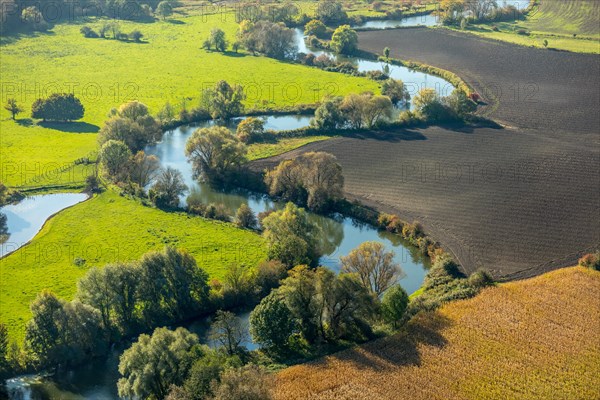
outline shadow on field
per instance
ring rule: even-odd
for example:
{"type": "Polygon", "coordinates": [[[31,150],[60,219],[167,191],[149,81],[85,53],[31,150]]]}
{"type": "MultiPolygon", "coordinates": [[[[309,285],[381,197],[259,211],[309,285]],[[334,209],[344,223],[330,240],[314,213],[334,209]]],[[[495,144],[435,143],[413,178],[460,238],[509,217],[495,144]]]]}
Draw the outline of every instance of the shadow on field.
{"type": "Polygon", "coordinates": [[[24,118],[22,119],[17,119],[15,122],[20,125],[26,127],[30,127],[35,124],[31,118],[24,118]]]}
{"type": "Polygon", "coordinates": [[[392,142],[408,141],[417,140],[427,140],[427,137],[421,133],[415,130],[409,129],[404,129],[397,131],[393,132],[387,131],[365,132],[350,133],[343,136],[363,140],[376,140],[392,142]]]}
{"type": "Polygon", "coordinates": [[[75,133],[97,133],[100,129],[98,126],[84,122],[40,122],[38,125],[45,128],[50,129],[56,130],[64,132],[75,133]]]}
{"type": "Polygon", "coordinates": [[[184,25],[185,23],[184,21],[172,19],[168,19],[164,21],[170,24],[179,25],[184,25]]]}
{"type": "Polygon", "coordinates": [[[392,336],[362,346],[361,351],[353,350],[347,353],[346,357],[349,362],[353,363],[355,368],[360,369],[385,370],[405,366],[420,366],[421,362],[419,347],[424,345],[441,348],[448,344],[441,331],[451,326],[451,321],[437,312],[432,312],[418,316],[408,324],[404,331],[392,336]]]}

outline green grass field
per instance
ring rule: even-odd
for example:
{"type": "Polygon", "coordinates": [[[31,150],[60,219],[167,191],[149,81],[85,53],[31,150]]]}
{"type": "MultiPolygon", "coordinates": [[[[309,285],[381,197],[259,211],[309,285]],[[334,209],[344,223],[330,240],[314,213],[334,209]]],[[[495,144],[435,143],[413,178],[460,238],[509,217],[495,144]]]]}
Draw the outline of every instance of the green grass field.
{"type": "Polygon", "coordinates": [[[186,249],[196,258],[198,265],[206,270],[212,278],[222,278],[227,266],[233,263],[241,263],[253,267],[266,258],[266,247],[261,237],[256,233],[239,229],[229,224],[192,216],[182,213],[169,213],[142,205],[138,201],[126,199],[110,190],[60,213],[48,221],[41,231],[30,244],[1,260],[0,277],[0,320],[7,324],[11,337],[22,339],[26,322],[30,319],[29,304],[41,290],[47,288],[66,299],[71,299],[76,292],[76,282],[91,266],[102,266],[110,262],[135,260],[148,251],[161,249],[168,245],[186,249]],[[86,259],[85,265],[80,267],[73,264],[76,258],[86,259]]]}
{"type": "Polygon", "coordinates": [[[541,1],[529,14],[526,19],[521,21],[478,24],[470,26],[468,32],[492,39],[506,41],[520,45],[543,48],[544,39],[548,41],[548,48],[576,52],[600,54],[600,2],[593,0],[563,0],[561,1],[541,1]],[[531,34],[528,35],[520,35],[516,32],[522,28],[531,34]],[[498,27],[498,32],[492,30],[492,26],[498,27]]]}
{"type": "Polygon", "coordinates": [[[248,149],[248,160],[254,160],[271,157],[277,155],[290,151],[310,143],[331,139],[333,136],[307,136],[309,137],[291,138],[286,138],[278,140],[276,143],[259,143],[250,145],[248,149]]]}
{"type": "MultiPolygon", "coordinates": [[[[120,22],[121,30],[126,33],[138,28],[143,32],[145,43],[121,42],[112,40],[84,38],[79,31],[83,23],[59,24],[50,33],[16,38],[4,37],[0,47],[3,103],[10,97],[15,97],[25,109],[18,122],[10,121],[8,111],[0,110],[0,156],[3,164],[0,180],[9,186],[31,185],[30,180],[39,176],[35,185],[51,185],[73,181],[70,174],[46,174],[81,157],[92,155],[97,149],[95,132],[101,127],[111,109],[130,100],[137,99],[147,104],[155,114],[167,101],[178,108],[185,102],[188,107],[196,107],[202,89],[222,79],[243,85],[247,94],[246,106],[250,108],[269,109],[319,101],[324,95],[377,90],[377,83],[365,78],[359,78],[247,54],[209,52],[200,48],[211,29],[218,26],[225,30],[230,41],[234,40],[237,27],[233,13],[213,15],[194,15],[152,23],[120,22]],[[86,109],[84,120],[76,123],[41,126],[28,120],[31,105],[35,99],[57,92],[71,91],[80,97],[86,109]]],[[[92,21],[86,24],[96,29],[100,25],[100,21],[92,21]]]]}

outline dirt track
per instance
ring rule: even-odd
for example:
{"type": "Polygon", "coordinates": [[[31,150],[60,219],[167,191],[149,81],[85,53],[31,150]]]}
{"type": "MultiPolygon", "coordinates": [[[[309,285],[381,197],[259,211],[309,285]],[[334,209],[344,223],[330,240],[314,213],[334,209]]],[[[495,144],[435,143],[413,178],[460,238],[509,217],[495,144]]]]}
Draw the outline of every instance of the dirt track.
{"type": "Polygon", "coordinates": [[[397,213],[407,220],[419,220],[429,233],[456,256],[468,273],[482,266],[492,271],[497,278],[507,280],[531,276],[553,269],[574,264],[579,256],[600,247],[600,124],[598,110],[600,103],[600,57],[529,49],[438,30],[420,29],[405,29],[394,31],[361,33],[360,42],[365,50],[378,51],[388,45],[395,57],[419,61],[451,70],[461,75],[474,87],[490,87],[492,82],[503,89],[518,84],[535,84],[538,89],[533,103],[502,96],[495,98],[486,94],[489,105],[482,110],[493,118],[511,127],[505,129],[471,128],[460,130],[438,127],[401,131],[393,134],[346,137],[315,143],[279,157],[255,163],[256,167],[270,166],[282,158],[293,157],[303,151],[327,151],[337,156],[344,169],[347,195],[385,211],[397,213]]]}

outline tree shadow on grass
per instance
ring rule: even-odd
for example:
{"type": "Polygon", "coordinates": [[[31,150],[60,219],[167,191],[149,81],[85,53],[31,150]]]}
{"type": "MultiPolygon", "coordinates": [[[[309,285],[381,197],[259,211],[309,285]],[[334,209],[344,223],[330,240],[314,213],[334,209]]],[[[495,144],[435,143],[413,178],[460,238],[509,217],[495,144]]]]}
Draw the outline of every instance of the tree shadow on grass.
{"type": "Polygon", "coordinates": [[[50,129],[56,130],[64,132],[77,133],[97,133],[100,129],[98,126],[84,122],[40,122],[38,125],[45,128],[50,129]]]}
{"type": "Polygon", "coordinates": [[[171,24],[178,25],[182,25],[187,24],[183,21],[174,19],[166,19],[164,22],[171,24]]]}
{"type": "Polygon", "coordinates": [[[351,349],[334,356],[342,361],[351,363],[356,369],[382,371],[404,366],[421,366],[421,359],[420,346],[430,346],[442,349],[448,342],[441,332],[452,325],[452,321],[443,316],[436,311],[417,316],[398,334],[368,343],[360,347],[351,349]]]}
{"type": "Polygon", "coordinates": [[[15,122],[20,125],[24,127],[30,127],[34,125],[34,121],[30,118],[24,118],[22,119],[16,119],[15,122]]]}

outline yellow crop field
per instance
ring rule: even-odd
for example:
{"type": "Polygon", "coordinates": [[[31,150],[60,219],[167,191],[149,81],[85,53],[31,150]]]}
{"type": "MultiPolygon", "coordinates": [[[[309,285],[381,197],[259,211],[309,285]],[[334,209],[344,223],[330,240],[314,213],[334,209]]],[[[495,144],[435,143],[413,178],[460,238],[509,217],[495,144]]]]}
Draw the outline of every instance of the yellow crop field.
{"type": "Polygon", "coordinates": [[[509,283],[487,289],[475,298],[449,304],[435,312],[419,316],[410,323],[405,332],[313,362],[284,370],[276,376],[274,384],[275,398],[279,400],[404,399],[554,399],[600,399],[600,341],[597,335],[600,329],[600,273],[576,267],[556,271],[528,280],[509,283]]]}

